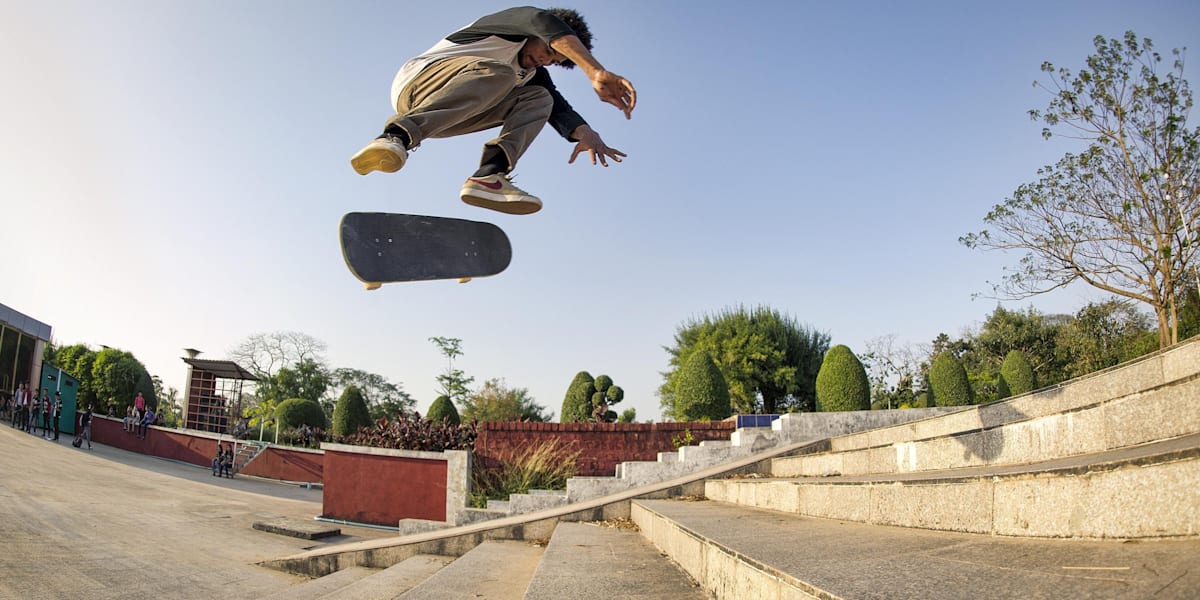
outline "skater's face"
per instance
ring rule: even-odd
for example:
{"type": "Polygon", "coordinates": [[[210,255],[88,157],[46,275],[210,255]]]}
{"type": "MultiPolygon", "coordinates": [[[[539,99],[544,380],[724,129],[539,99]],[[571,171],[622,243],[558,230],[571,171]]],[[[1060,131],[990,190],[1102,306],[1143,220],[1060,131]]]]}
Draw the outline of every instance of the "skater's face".
{"type": "Polygon", "coordinates": [[[522,68],[528,69],[560,63],[566,60],[566,57],[550,48],[544,41],[536,38],[529,38],[519,53],[519,63],[522,68]]]}

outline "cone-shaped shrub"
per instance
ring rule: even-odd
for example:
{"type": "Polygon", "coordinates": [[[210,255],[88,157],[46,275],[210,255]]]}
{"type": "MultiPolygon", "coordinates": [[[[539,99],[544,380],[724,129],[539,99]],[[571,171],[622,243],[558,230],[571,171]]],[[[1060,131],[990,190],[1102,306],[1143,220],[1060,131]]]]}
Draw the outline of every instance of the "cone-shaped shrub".
{"type": "Polygon", "coordinates": [[[731,415],[730,395],[727,383],[719,369],[706,351],[700,350],[693,353],[683,365],[676,382],[674,417],[680,421],[714,421],[724,419],[731,415]]]}
{"type": "Polygon", "coordinates": [[[450,424],[456,425],[460,424],[460,417],[453,403],[447,396],[443,395],[438,397],[431,406],[427,414],[426,418],[435,424],[446,422],[450,424]]]}
{"type": "Polygon", "coordinates": [[[816,378],[816,411],[823,412],[870,410],[870,386],[865,369],[860,361],[846,345],[836,345],[826,353],[816,378]]]}
{"type": "Polygon", "coordinates": [[[999,397],[1004,398],[1024,394],[1036,389],[1036,376],[1025,354],[1018,350],[1010,350],[1002,364],[998,385],[999,397]]]}
{"type": "Polygon", "coordinates": [[[965,369],[959,360],[949,351],[944,351],[934,359],[930,369],[929,376],[930,389],[933,403],[937,407],[969,405],[973,403],[973,393],[965,369]]]}
{"type": "Polygon", "coordinates": [[[372,423],[366,402],[358,387],[351,385],[346,388],[336,403],[333,415],[332,433],[336,438],[356,433],[359,427],[370,427],[372,423]]]}

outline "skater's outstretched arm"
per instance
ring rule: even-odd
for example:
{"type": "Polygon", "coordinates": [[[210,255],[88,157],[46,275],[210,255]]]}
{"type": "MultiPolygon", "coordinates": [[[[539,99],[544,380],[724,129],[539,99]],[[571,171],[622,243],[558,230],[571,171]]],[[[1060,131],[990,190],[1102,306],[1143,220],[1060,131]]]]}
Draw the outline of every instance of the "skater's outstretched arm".
{"type": "Polygon", "coordinates": [[[564,56],[583,69],[597,94],[601,100],[618,108],[629,119],[636,104],[636,90],[630,81],[605,69],[577,37],[573,35],[566,35],[554,39],[549,46],[556,52],[564,56]]]}

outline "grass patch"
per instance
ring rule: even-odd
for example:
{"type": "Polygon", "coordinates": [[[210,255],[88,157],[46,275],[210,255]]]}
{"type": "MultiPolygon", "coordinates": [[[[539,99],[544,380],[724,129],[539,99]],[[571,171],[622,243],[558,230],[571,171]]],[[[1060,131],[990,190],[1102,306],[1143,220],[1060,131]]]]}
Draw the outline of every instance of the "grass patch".
{"type": "Polygon", "coordinates": [[[556,439],[522,447],[501,453],[487,464],[477,464],[472,473],[471,507],[485,509],[488,499],[507,500],[511,494],[523,494],[532,489],[565,490],[567,480],[577,473],[577,460],[581,452],[574,444],[568,444],[556,439]]]}

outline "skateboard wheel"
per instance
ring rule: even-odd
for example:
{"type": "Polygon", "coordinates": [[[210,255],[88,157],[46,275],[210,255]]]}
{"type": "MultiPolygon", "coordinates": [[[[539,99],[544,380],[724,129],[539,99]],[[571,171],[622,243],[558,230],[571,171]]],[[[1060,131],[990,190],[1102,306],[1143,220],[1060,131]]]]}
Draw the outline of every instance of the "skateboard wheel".
{"type": "Polygon", "coordinates": [[[461,284],[470,282],[473,279],[470,277],[465,277],[457,279],[457,282],[461,284]]]}
{"type": "Polygon", "coordinates": [[[367,282],[363,285],[365,285],[366,290],[370,291],[371,290],[375,290],[380,288],[382,284],[377,282],[367,282]]]}

